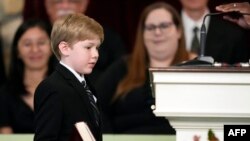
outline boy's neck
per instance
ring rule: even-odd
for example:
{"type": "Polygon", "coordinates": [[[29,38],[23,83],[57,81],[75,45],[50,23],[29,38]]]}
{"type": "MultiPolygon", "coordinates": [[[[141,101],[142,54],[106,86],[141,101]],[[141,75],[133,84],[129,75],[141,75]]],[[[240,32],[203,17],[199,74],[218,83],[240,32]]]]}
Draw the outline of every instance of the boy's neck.
{"type": "Polygon", "coordinates": [[[70,72],[74,74],[80,82],[85,79],[83,74],[81,74],[76,71],[69,65],[61,60],[60,63],[62,65],[67,68],[70,72]]]}

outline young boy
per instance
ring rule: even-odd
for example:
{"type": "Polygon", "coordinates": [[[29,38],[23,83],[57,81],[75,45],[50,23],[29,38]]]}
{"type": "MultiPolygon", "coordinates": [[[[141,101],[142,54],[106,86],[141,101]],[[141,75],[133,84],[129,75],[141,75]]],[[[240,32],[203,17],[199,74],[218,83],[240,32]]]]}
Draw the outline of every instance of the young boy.
{"type": "Polygon", "coordinates": [[[49,141],[53,140],[60,141],[69,141],[73,131],[75,122],[84,121],[90,129],[95,139],[98,141],[102,140],[100,117],[98,109],[98,98],[90,85],[84,76],[86,74],[90,74],[97,61],[99,56],[98,49],[104,38],[102,26],[94,20],[82,14],[72,14],[54,23],[51,35],[51,40],[52,50],[60,62],[54,72],[37,87],[35,94],[34,104],[35,116],[35,134],[34,141],[49,141]]]}

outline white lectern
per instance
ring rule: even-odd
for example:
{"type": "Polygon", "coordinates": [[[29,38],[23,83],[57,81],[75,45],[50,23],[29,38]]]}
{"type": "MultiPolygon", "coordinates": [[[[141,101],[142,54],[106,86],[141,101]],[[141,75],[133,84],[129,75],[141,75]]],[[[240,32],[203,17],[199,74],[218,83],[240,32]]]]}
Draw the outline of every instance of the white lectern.
{"type": "Polygon", "coordinates": [[[162,116],[167,118],[172,126],[176,129],[176,141],[193,141],[194,136],[200,136],[200,141],[208,141],[208,130],[211,129],[214,131],[215,135],[220,141],[224,141],[223,130],[224,125],[230,124],[239,124],[250,125],[250,68],[238,68],[208,67],[171,67],[167,68],[149,68],[152,89],[155,97],[155,108],[154,112],[156,116],[162,116]]]}

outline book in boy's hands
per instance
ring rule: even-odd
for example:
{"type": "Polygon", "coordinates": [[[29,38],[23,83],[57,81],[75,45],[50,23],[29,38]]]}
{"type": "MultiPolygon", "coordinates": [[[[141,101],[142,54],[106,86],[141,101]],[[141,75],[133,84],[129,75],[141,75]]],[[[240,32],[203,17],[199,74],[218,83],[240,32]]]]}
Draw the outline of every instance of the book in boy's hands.
{"type": "Polygon", "coordinates": [[[82,121],[80,122],[75,123],[75,127],[73,131],[73,134],[71,136],[70,141],[96,141],[86,122],[82,121]]]}

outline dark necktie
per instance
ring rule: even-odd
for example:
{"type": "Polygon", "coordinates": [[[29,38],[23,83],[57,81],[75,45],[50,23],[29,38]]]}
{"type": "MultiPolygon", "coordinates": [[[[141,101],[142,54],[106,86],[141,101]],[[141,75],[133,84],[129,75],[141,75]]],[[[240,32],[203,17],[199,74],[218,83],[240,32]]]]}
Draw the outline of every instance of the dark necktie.
{"type": "Polygon", "coordinates": [[[88,87],[86,83],[86,81],[82,81],[82,83],[84,87],[85,91],[88,96],[91,106],[94,116],[96,125],[99,126],[100,113],[95,101],[94,96],[88,87]]]}
{"type": "Polygon", "coordinates": [[[199,54],[200,51],[198,35],[197,35],[199,30],[198,27],[194,27],[193,32],[193,38],[191,44],[191,52],[198,54],[199,54]]]}

